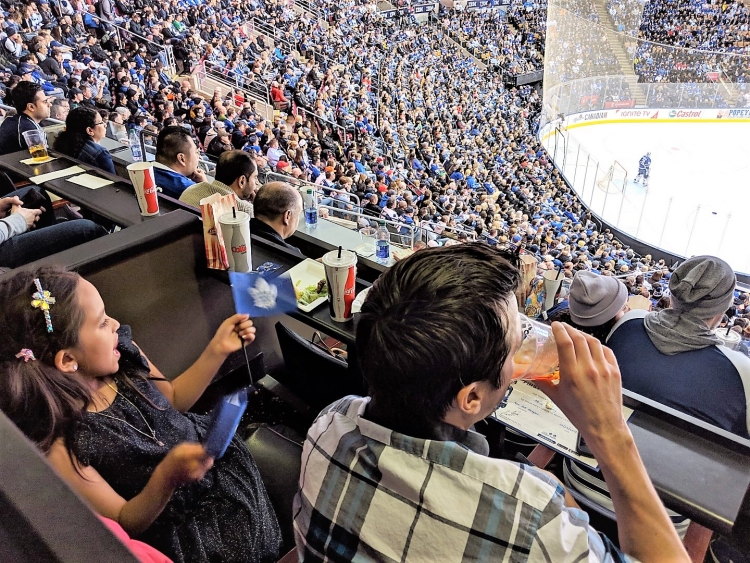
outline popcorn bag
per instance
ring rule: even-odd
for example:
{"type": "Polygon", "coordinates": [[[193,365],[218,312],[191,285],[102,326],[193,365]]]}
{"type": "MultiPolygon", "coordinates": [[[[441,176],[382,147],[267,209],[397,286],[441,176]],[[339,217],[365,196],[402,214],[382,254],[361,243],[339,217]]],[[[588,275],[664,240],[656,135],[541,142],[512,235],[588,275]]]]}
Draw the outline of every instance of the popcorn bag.
{"type": "Polygon", "coordinates": [[[223,214],[232,212],[232,208],[237,206],[237,199],[235,194],[225,195],[215,194],[199,201],[203,220],[204,242],[208,268],[214,269],[227,270],[229,266],[226,248],[218,222],[218,218],[223,214]]]}

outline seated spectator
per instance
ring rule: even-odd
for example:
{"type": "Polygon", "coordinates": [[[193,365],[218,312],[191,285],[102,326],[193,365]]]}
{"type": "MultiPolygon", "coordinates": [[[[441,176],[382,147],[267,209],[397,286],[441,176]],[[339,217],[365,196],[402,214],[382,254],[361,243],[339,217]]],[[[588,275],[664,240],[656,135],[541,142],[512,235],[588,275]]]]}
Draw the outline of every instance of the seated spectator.
{"type": "Polygon", "coordinates": [[[70,105],[69,101],[65,98],[56,98],[58,97],[52,99],[52,103],[50,109],[50,118],[55,119],[59,121],[65,121],[70,111],[70,105]]]}
{"type": "Polygon", "coordinates": [[[16,274],[0,283],[0,332],[0,408],[43,452],[61,477],[103,517],[116,520],[126,532],[157,549],[176,562],[205,563],[212,561],[261,562],[277,560],[280,543],[280,529],[256,466],[241,439],[234,438],[223,458],[214,461],[200,443],[210,419],[186,413],[200,396],[228,356],[254,340],[255,328],[247,315],[233,315],[220,325],[205,351],[191,368],[171,381],[166,379],[133,342],[129,329],[106,314],[104,302],[95,287],[75,273],[46,269],[16,274]],[[45,311],[33,305],[29,296],[42,292],[51,303],[45,311]]]}
{"type": "Polygon", "coordinates": [[[750,359],[739,352],[728,349],[713,332],[733,302],[736,277],[729,265],[721,259],[710,256],[698,256],[686,260],[673,273],[669,282],[671,308],[649,313],[639,310],[630,311],[614,327],[607,344],[615,353],[622,372],[623,386],[627,389],[743,437],[749,437],[750,419],[748,405],[750,398],[750,359]]]}
{"type": "Polygon", "coordinates": [[[53,215],[49,198],[36,187],[26,187],[11,193],[0,200],[0,268],[15,268],[95,239],[107,233],[102,227],[88,220],[72,220],[56,223],[53,215]],[[43,207],[38,205],[33,208],[26,208],[22,200],[37,201],[44,201],[43,207]],[[41,221],[45,214],[50,218],[45,221],[41,221]]]}
{"type": "Polygon", "coordinates": [[[154,167],[155,180],[158,187],[162,188],[165,194],[178,199],[183,191],[188,187],[198,182],[204,182],[206,178],[202,170],[198,169],[199,155],[198,148],[191,135],[187,130],[180,126],[170,126],[165,128],[158,134],[156,150],[156,161],[154,167]]]}
{"type": "MultiPolygon", "coordinates": [[[[568,307],[550,315],[550,321],[566,322],[576,328],[593,336],[601,342],[605,342],[614,325],[630,310],[628,304],[628,293],[625,285],[615,278],[598,275],[588,271],[579,271],[574,276],[568,296],[568,307]]],[[[602,473],[566,458],[563,465],[565,484],[588,498],[593,502],[603,506],[610,511],[614,510],[607,485],[602,478],[602,473]]],[[[668,509],[668,514],[678,533],[683,536],[691,521],[668,509]]]]}
{"type": "Polygon", "coordinates": [[[257,192],[253,201],[254,216],[251,220],[250,228],[251,234],[256,235],[301,254],[300,249],[284,241],[296,231],[302,211],[302,199],[298,190],[288,183],[275,181],[263,185],[257,192]]]}
{"type": "Polygon", "coordinates": [[[422,250],[392,266],[373,286],[363,306],[356,333],[358,357],[372,397],[346,397],[323,411],[309,430],[302,455],[301,488],[294,500],[295,536],[301,560],[339,559],[370,561],[395,560],[453,561],[500,560],[514,553],[530,561],[627,561],[626,555],[639,560],[689,561],[646,473],[622,414],[619,370],[612,354],[592,337],[557,322],[553,327],[560,355],[560,384],[539,383],[585,437],[612,488],[622,552],[588,525],[588,516],[575,505],[555,478],[531,466],[488,457],[489,444],[471,427],[493,412],[506,393],[513,373],[513,356],[523,342],[515,292],[522,280],[518,270],[487,245],[476,243],[454,247],[422,250]]]}
{"type": "Polygon", "coordinates": [[[231,140],[231,134],[225,129],[223,125],[219,124],[216,136],[211,141],[206,149],[206,153],[212,156],[217,157],[221,156],[224,152],[233,150],[233,146],[231,140]]]}
{"type": "Polygon", "coordinates": [[[183,192],[179,199],[185,203],[197,207],[201,206],[199,201],[214,194],[228,195],[234,192],[238,197],[237,205],[239,210],[246,212],[253,216],[253,207],[252,202],[256,194],[257,168],[252,156],[245,151],[237,150],[232,150],[223,153],[219,158],[217,165],[213,182],[206,181],[192,185],[183,192]]]}
{"type": "Polygon", "coordinates": [[[98,144],[106,135],[106,122],[96,110],[83,106],[71,110],[66,120],[66,128],[57,137],[53,146],[56,151],[97,167],[112,174],[116,174],[111,155],[104,147],[98,144]]]}
{"type": "Polygon", "coordinates": [[[29,149],[22,133],[27,131],[38,130],[46,140],[46,135],[39,125],[41,121],[50,117],[50,101],[40,85],[34,82],[22,81],[17,84],[13,90],[13,104],[17,111],[16,115],[5,118],[0,126],[0,155],[3,155],[29,149]]]}
{"type": "Polygon", "coordinates": [[[583,270],[575,274],[567,297],[568,303],[567,309],[562,309],[549,316],[551,321],[565,322],[582,331],[592,335],[603,344],[616,322],[629,311],[627,286],[615,278],[602,276],[583,270]]]}
{"type": "Polygon", "coordinates": [[[272,102],[276,108],[280,110],[285,111],[290,108],[291,103],[286,97],[283,90],[278,82],[273,81],[271,85],[270,93],[272,102]]]}
{"type": "Polygon", "coordinates": [[[276,167],[284,153],[283,149],[280,148],[278,139],[274,138],[270,140],[268,149],[266,153],[268,163],[272,168],[276,167]]]}

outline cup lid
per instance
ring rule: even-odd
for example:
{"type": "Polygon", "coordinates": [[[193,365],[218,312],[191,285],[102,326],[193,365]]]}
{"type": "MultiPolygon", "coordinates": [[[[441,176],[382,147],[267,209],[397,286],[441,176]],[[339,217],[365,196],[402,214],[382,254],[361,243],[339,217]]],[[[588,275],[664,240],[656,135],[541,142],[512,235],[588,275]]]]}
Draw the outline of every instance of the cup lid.
{"type": "Polygon", "coordinates": [[[338,250],[327,252],[323,257],[323,263],[326,265],[335,267],[346,266],[357,263],[357,256],[355,252],[347,250],[342,250],[340,259],[338,256],[338,250]]]}
{"type": "Polygon", "coordinates": [[[226,213],[219,216],[219,223],[227,224],[230,225],[241,224],[249,222],[250,218],[249,214],[245,212],[237,210],[236,213],[236,218],[232,212],[226,213]]]}

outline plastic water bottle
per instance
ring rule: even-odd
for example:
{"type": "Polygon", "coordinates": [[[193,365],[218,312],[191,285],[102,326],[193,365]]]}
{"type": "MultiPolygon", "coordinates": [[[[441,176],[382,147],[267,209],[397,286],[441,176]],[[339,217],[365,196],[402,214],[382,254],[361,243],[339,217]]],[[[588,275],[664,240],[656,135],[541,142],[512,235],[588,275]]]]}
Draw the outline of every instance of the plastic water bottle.
{"type": "Polygon", "coordinates": [[[304,200],[305,223],[308,230],[316,229],[318,221],[318,207],[317,198],[312,188],[307,188],[304,200]]]}
{"type": "Polygon", "coordinates": [[[381,223],[377,230],[376,239],[376,260],[379,264],[386,265],[388,264],[390,257],[390,235],[384,223],[381,223]]]}
{"type": "Polygon", "coordinates": [[[143,162],[143,157],[139,137],[135,129],[131,129],[129,136],[129,143],[132,156],[135,162],[143,162]]]}

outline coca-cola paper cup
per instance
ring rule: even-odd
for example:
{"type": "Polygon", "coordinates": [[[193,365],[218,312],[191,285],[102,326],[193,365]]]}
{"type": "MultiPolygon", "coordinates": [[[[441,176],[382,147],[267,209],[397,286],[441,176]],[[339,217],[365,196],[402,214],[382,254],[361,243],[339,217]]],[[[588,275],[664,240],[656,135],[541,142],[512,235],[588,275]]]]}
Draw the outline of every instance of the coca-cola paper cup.
{"type": "Polygon", "coordinates": [[[252,269],[251,250],[250,231],[250,214],[240,211],[233,213],[226,213],[220,216],[218,220],[227,254],[230,271],[243,272],[250,272],[252,269]]]}
{"type": "Polygon", "coordinates": [[[345,322],[353,318],[352,306],[355,296],[355,290],[357,255],[354,251],[342,250],[339,259],[339,250],[326,253],[323,257],[323,261],[328,289],[328,295],[329,309],[332,320],[338,322],[345,322]]]}
{"type": "Polygon", "coordinates": [[[159,209],[157,193],[157,189],[153,167],[153,163],[145,162],[137,162],[127,166],[129,176],[135,190],[140,210],[142,216],[151,216],[159,214],[159,209]]]}

